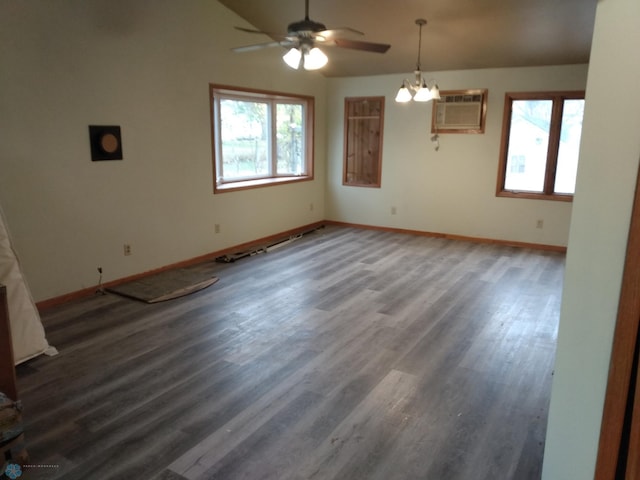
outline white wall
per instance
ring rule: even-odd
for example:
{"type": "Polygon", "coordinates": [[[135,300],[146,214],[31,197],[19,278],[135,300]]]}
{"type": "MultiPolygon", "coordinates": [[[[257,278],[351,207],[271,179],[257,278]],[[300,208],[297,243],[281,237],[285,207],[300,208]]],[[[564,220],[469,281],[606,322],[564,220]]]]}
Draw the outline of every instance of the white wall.
{"type": "Polygon", "coordinates": [[[398,104],[393,100],[404,76],[390,75],[361,78],[338,78],[329,80],[328,128],[328,170],[327,215],[329,219],[346,222],[477,237],[563,246],[567,245],[571,203],[495,197],[504,100],[506,91],[583,90],[586,85],[587,65],[572,66],[435,72],[426,76],[436,78],[442,90],[488,88],[487,124],[484,134],[440,134],[440,151],[435,151],[430,140],[431,104],[414,103],[398,104]],[[382,184],[380,189],[342,186],[344,98],[350,96],[381,96],[385,96],[382,184]],[[544,220],[544,229],[536,229],[537,219],[544,220]],[[396,206],[397,214],[391,216],[391,206],[396,206]]]}
{"type": "Polygon", "coordinates": [[[97,284],[97,266],[103,267],[106,281],[122,278],[324,219],[326,81],[319,73],[296,72],[283,66],[280,49],[239,54],[229,51],[233,47],[267,40],[263,37],[235,31],[233,25],[250,26],[216,1],[102,0],[31,0],[27,2],[0,2],[0,201],[35,299],[44,300],[97,284]],[[316,97],[316,180],[310,182],[213,195],[208,87],[209,82],[312,95],[316,97]],[[91,162],[88,135],[88,125],[121,125],[124,161],[91,162]],[[123,243],[132,245],[133,255],[123,257],[123,243]],[[215,223],[222,225],[220,234],[213,233],[215,223]]]}
{"type": "Polygon", "coordinates": [[[588,78],[586,105],[576,193],[570,232],[554,381],[552,391],[543,474],[545,480],[570,479],[593,479],[613,335],[617,311],[627,238],[640,152],[640,58],[637,51],[640,41],[640,3],[636,0],[617,0],[598,3],[588,78]]]}

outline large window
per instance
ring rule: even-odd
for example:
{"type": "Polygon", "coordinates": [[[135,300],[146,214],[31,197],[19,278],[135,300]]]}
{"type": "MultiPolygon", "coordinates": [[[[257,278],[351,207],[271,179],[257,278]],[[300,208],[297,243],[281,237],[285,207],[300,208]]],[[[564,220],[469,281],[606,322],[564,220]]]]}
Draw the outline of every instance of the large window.
{"type": "Polygon", "coordinates": [[[214,192],[220,192],[309,179],[313,179],[313,97],[308,97],[259,91],[241,90],[233,87],[210,85],[210,92],[213,138],[214,173],[215,179],[214,192]]]}
{"type": "Polygon", "coordinates": [[[574,195],[584,108],[584,91],[574,92],[507,93],[505,97],[505,106],[497,190],[497,195],[501,196],[571,201],[574,195]]]}

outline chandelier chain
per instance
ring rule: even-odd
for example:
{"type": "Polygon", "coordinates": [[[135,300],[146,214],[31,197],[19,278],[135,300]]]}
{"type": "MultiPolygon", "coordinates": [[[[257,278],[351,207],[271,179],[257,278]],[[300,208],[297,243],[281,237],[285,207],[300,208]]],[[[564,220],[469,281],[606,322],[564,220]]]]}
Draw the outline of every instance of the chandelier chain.
{"type": "Polygon", "coordinates": [[[421,71],[421,58],[422,28],[427,22],[425,19],[416,19],[415,23],[419,26],[419,37],[418,54],[417,58],[416,69],[417,71],[421,71]]]}
{"type": "Polygon", "coordinates": [[[419,72],[421,69],[421,38],[422,26],[420,23],[419,28],[419,39],[418,54],[417,59],[416,68],[419,72]]]}

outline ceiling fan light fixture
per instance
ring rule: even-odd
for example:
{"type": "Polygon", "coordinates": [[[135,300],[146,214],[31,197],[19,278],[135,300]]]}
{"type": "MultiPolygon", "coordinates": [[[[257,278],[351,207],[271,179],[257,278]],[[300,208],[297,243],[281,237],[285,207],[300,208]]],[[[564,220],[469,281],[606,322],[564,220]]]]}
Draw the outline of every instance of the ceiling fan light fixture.
{"type": "Polygon", "coordinates": [[[243,52],[252,51],[264,48],[284,46],[285,47],[292,47],[283,55],[283,59],[288,66],[294,69],[317,70],[327,65],[328,59],[324,52],[318,49],[315,45],[334,47],[378,53],[385,53],[391,45],[350,39],[340,37],[341,33],[364,35],[364,33],[349,27],[329,29],[322,23],[309,19],[309,0],[304,0],[305,6],[305,19],[296,22],[290,23],[285,34],[264,31],[236,26],[236,29],[248,33],[269,35],[273,41],[233,48],[234,52],[243,52]]]}
{"type": "Polygon", "coordinates": [[[286,64],[290,67],[294,69],[299,69],[302,58],[302,54],[298,48],[293,47],[282,57],[286,64]]]}
{"type": "Polygon", "coordinates": [[[303,66],[307,70],[316,70],[325,66],[328,62],[328,58],[324,52],[318,48],[314,47],[304,54],[303,66]]]}

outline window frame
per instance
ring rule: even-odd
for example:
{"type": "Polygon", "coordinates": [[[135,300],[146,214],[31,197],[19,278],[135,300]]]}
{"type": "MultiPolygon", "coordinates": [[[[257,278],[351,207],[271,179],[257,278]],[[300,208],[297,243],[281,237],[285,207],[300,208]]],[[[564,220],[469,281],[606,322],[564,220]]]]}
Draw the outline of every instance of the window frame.
{"type": "MultiPolygon", "coordinates": [[[[314,101],[314,97],[310,96],[254,89],[216,84],[209,84],[209,99],[211,130],[213,181],[213,188],[214,194],[297,182],[313,180],[314,176],[314,101]],[[303,105],[303,132],[304,146],[303,151],[305,172],[299,175],[282,174],[278,175],[276,171],[269,175],[249,179],[225,180],[218,173],[220,169],[219,161],[221,157],[219,104],[221,99],[228,99],[246,101],[267,102],[273,105],[291,103],[303,105]]],[[[276,128],[270,128],[271,132],[269,143],[270,159],[271,163],[278,161],[273,158],[276,148],[274,138],[277,132],[276,128]]],[[[269,123],[275,122],[275,111],[269,117],[269,123]]]]}
{"type": "Polygon", "coordinates": [[[563,109],[565,100],[585,100],[585,90],[570,91],[524,92],[505,92],[505,97],[501,141],[496,192],[496,196],[502,197],[536,199],[571,202],[573,201],[574,194],[554,193],[555,178],[559,151],[563,109]],[[511,124],[512,103],[517,100],[552,100],[552,113],[550,122],[549,139],[545,169],[545,175],[542,192],[537,192],[510,190],[504,189],[507,173],[509,139],[511,124]]]}

